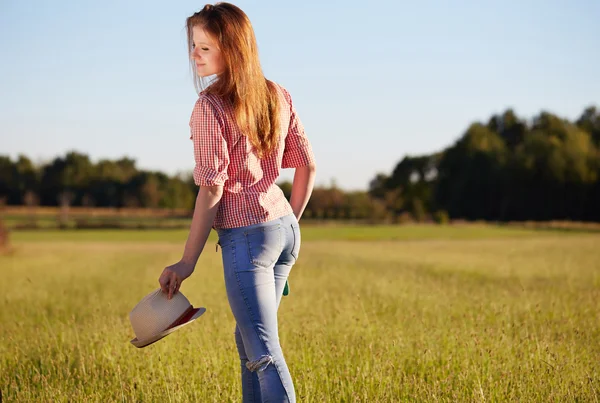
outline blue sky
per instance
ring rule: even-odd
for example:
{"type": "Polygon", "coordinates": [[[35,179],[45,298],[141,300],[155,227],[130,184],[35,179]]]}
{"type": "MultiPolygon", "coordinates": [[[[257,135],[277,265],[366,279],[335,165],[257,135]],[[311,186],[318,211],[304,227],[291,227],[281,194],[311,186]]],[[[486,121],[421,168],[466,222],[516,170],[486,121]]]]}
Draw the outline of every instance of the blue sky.
{"type": "MultiPolygon", "coordinates": [[[[289,89],[312,143],[319,166],[317,184],[328,185],[333,178],[344,189],[365,189],[377,172],[389,173],[403,156],[435,152],[449,146],[473,123],[512,107],[520,117],[530,119],[544,109],[572,120],[577,118],[588,105],[600,106],[600,6],[599,0],[453,1],[382,1],[370,3],[354,1],[243,1],[234,2],[248,14],[256,31],[265,75],[289,89]]],[[[160,170],[172,174],[193,169],[192,145],[189,139],[189,117],[196,98],[187,60],[184,19],[206,3],[187,1],[34,1],[1,0],[0,11],[0,153],[15,158],[20,152],[41,163],[73,149],[88,154],[92,159],[134,157],[139,168],[160,170]]],[[[292,179],[292,171],[285,170],[281,179],[292,179]]]]}

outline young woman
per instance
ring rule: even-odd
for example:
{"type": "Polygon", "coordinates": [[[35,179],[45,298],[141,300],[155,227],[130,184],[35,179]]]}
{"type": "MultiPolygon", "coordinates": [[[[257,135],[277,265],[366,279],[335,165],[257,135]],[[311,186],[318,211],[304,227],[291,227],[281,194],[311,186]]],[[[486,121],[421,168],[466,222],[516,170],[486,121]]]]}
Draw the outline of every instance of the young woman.
{"type": "Polygon", "coordinates": [[[213,77],[212,83],[200,93],[191,116],[190,125],[195,157],[194,179],[199,188],[191,228],[182,258],[179,262],[164,269],[159,280],[162,289],[170,297],[180,289],[182,281],[191,275],[212,228],[216,229],[221,247],[227,296],[236,321],[235,338],[241,362],[243,402],[295,402],[295,393],[293,383],[279,342],[277,312],[287,278],[300,250],[300,231],[298,222],[312,193],[315,175],[315,162],[311,147],[288,93],[283,87],[265,78],[262,72],[253,28],[246,14],[236,6],[226,3],[208,5],[187,19],[188,44],[196,88],[200,89],[201,77],[213,77]],[[287,201],[282,191],[275,183],[282,168],[295,168],[291,199],[287,201]]]}

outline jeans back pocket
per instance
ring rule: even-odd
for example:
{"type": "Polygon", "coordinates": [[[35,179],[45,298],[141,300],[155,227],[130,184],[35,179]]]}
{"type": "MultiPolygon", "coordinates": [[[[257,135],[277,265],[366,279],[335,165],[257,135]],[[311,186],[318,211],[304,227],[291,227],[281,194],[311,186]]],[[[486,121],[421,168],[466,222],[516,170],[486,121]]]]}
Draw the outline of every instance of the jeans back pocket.
{"type": "Polygon", "coordinates": [[[279,224],[256,228],[246,231],[245,234],[246,241],[248,248],[248,252],[251,263],[256,266],[266,267],[270,267],[274,265],[278,259],[282,251],[281,240],[281,228],[280,224],[279,224]]]}

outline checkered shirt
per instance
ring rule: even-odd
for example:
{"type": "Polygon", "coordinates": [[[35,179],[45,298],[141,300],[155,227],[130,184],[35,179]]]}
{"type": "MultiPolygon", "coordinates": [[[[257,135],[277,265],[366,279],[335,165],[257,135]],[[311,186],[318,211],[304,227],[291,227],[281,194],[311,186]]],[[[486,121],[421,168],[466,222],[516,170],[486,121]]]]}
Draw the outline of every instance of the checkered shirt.
{"type": "Polygon", "coordinates": [[[308,165],[314,162],[314,157],[310,143],[305,134],[303,126],[294,108],[290,94],[282,86],[277,86],[280,93],[280,106],[281,137],[277,151],[262,160],[255,154],[247,137],[242,134],[235,121],[231,104],[214,95],[201,93],[195,105],[190,120],[191,138],[194,147],[195,167],[193,174],[195,183],[199,186],[207,186],[222,185],[224,192],[212,228],[236,228],[269,221],[293,213],[292,208],[279,187],[275,183],[282,168],[294,168],[308,165]]]}

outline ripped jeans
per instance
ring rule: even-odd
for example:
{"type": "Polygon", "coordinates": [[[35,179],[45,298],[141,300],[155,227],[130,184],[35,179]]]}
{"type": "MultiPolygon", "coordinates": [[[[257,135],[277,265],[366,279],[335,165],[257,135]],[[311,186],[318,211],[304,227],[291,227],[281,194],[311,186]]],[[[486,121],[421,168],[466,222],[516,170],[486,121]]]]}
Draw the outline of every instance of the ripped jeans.
{"type": "Polygon", "coordinates": [[[293,382],[280,345],[278,331],[277,312],[287,278],[298,256],[300,245],[300,229],[294,214],[267,222],[239,228],[217,230],[222,251],[225,283],[229,303],[236,321],[235,338],[241,362],[241,374],[243,402],[296,402],[293,382]]]}

